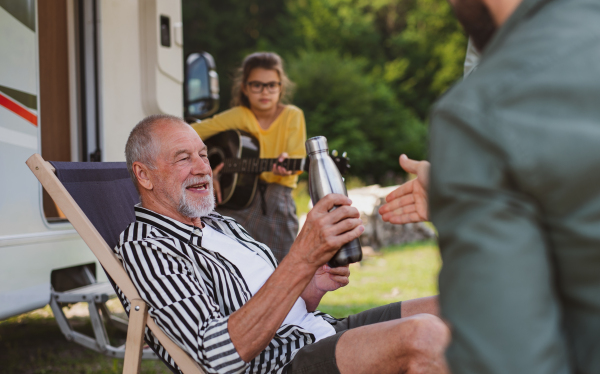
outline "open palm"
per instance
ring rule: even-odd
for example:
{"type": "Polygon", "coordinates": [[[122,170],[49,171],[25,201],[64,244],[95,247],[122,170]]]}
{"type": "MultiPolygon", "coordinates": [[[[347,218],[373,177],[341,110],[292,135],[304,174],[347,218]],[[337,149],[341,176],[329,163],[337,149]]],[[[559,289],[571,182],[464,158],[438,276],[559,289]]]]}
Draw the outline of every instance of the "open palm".
{"type": "Polygon", "coordinates": [[[428,221],[428,197],[427,193],[430,164],[426,161],[417,161],[409,159],[405,154],[400,157],[400,165],[407,172],[418,175],[416,178],[403,184],[389,194],[386,198],[386,203],[379,210],[383,220],[395,224],[401,224],[428,221]]]}

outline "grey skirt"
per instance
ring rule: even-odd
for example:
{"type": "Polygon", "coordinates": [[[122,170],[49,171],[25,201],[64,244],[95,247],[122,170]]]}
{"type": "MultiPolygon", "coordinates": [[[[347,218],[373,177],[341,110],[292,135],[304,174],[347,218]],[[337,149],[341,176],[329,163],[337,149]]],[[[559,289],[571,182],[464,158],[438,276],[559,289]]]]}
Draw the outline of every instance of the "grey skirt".
{"type": "Polygon", "coordinates": [[[258,188],[252,202],[249,207],[241,210],[235,210],[219,207],[215,210],[222,215],[232,217],[247,230],[254,239],[267,245],[271,250],[279,263],[288,252],[298,233],[298,219],[296,213],[296,206],[291,194],[292,188],[273,183],[270,184],[260,181],[266,188],[262,194],[258,188]],[[267,209],[263,213],[263,207],[267,209]]]}

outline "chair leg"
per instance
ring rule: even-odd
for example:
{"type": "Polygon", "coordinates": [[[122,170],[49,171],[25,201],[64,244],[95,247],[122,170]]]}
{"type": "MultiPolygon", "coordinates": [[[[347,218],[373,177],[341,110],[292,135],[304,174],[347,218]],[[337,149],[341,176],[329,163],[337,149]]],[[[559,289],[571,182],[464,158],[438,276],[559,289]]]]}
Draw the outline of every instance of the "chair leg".
{"type": "Polygon", "coordinates": [[[142,351],[144,343],[144,334],[146,325],[147,313],[147,305],[142,299],[133,299],[131,302],[131,307],[129,317],[129,323],[125,348],[125,353],[123,369],[123,374],[138,374],[140,370],[142,351]]]}

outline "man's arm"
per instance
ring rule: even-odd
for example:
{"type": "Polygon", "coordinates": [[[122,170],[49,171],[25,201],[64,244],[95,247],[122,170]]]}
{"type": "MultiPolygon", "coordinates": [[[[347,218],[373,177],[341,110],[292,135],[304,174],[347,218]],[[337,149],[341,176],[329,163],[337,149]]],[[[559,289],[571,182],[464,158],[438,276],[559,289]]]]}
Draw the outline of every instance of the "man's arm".
{"type": "Polygon", "coordinates": [[[241,308],[229,317],[228,330],[232,341],[242,359],[247,363],[258,355],[269,343],[298,298],[306,288],[318,269],[332,257],[342,245],[360,236],[364,229],[360,220],[358,211],[350,206],[351,201],[346,196],[333,194],[325,197],[309,212],[306,222],[288,254],[260,290],[241,308]],[[329,213],[334,206],[340,207],[329,213]]]}

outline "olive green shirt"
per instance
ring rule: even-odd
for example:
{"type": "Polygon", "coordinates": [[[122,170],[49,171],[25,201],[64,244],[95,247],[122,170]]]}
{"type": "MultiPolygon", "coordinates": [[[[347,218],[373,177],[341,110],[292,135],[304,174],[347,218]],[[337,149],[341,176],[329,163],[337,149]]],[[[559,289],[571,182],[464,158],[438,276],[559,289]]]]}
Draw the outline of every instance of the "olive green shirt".
{"type": "Polygon", "coordinates": [[[451,323],[453,340],[446,354],[453,374],[505,374],[600,373],[600,0],[524,0],[484,49],[478,68],[441,98],[432,113],[430,154],[431,168],[430,203],[432,220],[438,230],[443,264],[439,279],[442,315],[451,323]]]}

